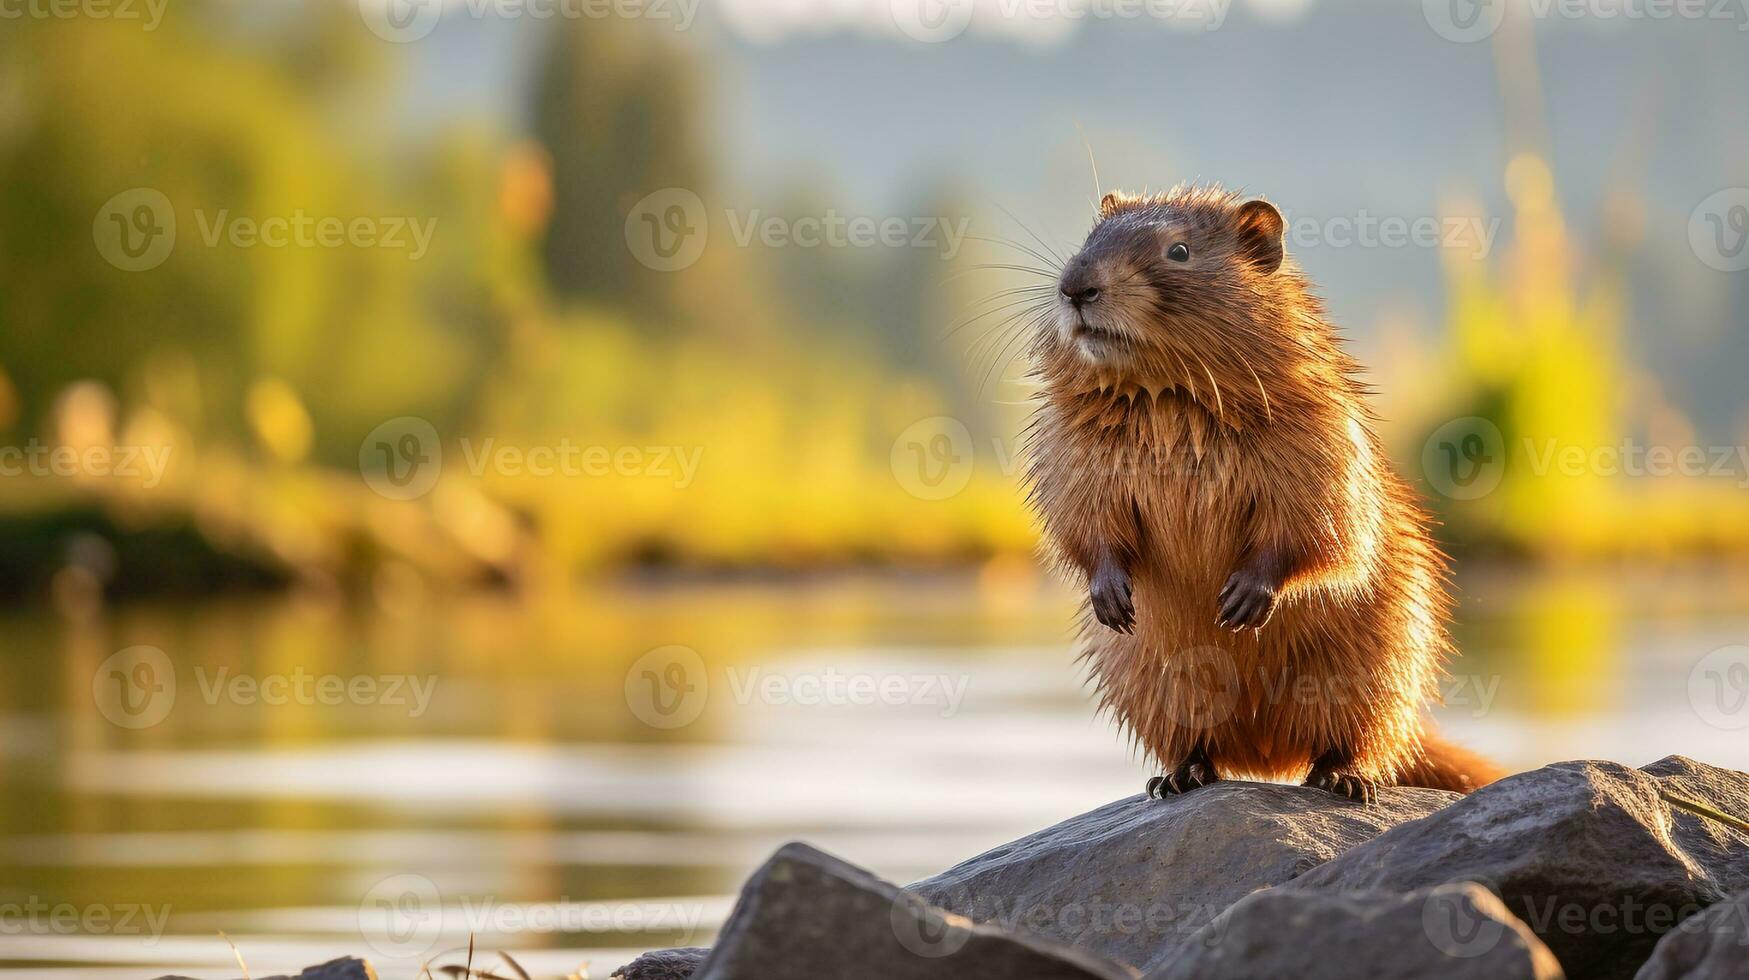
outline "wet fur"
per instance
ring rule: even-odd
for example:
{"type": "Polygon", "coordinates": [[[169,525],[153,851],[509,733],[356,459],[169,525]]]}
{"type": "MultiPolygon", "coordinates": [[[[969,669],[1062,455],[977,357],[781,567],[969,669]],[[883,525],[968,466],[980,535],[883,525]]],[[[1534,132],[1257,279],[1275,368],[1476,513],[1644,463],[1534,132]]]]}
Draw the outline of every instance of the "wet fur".
{"type": "Polygon", "coordinates": [[[1061,296],[1037,332],[1031,353],[1042,394],[1028,433],[1030,489],[1054,561],[1079,582],[1091,583],[1107,558],[1129,573],[1132,631],[1110,629],[1084,608],[1081,644],[1101,701],[1166,772],[1205,755],[1217,774],[1299,781],[1318,758],[1338,760],[1333,768],[1384,784],[1424,785],[1466,791],[1495,777],[1487,762],[1437,741],[1422,721],[1451,650],[1446,562],[1410,489],[1390,468],[1366,402],[1369,392],[1304,276],[1282,254],[1280,216],[1217,189],[1189,187],[1146,199],[1107,195],[1085,247],[1066,265],[1061,282],[1100,293],[1082,312],[1061,296]],[[1235,572],[1251,568],[1265,581],[1278,568],[1272,613],[1261,628],[1230,629],[1218,624],[1219,596],[1235,572]],[[1177,240],[1189,243],[1191,259],[1173,263],[1164,251],[1177,240]],[[1102,333],[1076,335],[1078,317],[1102,333]]]}

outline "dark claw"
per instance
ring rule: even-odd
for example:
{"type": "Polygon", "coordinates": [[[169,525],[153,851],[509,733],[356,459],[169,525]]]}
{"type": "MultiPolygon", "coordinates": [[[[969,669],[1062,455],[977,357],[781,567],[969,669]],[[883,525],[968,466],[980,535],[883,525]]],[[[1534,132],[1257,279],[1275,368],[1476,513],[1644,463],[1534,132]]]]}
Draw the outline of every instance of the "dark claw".
{"type": "Polygon", "coordinates": [[[1168,773],[1150,778],[1145,789],[1150,798],[1161,799],[1168,795],[1181,794],[1217,782],[1219,778],[1212,764],[1202,759],[1194,758],[1185,761],[1168,773]]]}
{"type": "Polygon", "coordinates": [[[1092,609],[1099,622],[1115,631],[1133,635],[1135,619],[1132,585],[1129,575],[1114,563],[1108,562],[1097,569],[1090,584],[1090,594],[1092,609]]]}
{"type": "Polygon", "coordinates": [[[1370,804],[1376,801],[1376,782],[1370,778],[1353,773],[1333,771],[1314,771],[1308,778],[1305,785],[1325,790],[1339,796],[1365,804],[1370,804]]]}
{"type": "Polygon", "coordinates": [[[1271,618],[1276,600],[1275,587],[1254,574],[1243,569],[1230,575],[1218,598],[1220,610],[1216,625],[1236,631],[1248,628],[1261,628],[1271,618]]]}

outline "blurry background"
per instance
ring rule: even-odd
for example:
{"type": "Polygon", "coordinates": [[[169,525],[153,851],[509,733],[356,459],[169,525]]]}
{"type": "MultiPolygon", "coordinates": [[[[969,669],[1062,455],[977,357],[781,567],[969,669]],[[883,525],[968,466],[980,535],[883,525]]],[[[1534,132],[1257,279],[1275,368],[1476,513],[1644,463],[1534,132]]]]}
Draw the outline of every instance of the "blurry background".
{"type": "Polygon", "coordinates": [[[1458,564],[1460,647],[1440,724],[1516,767],[1584,756],[1641,764],[1673,752],[1749,767],[1749,133],[1749,18],[1742,9],[1282,0],[1021,3],[1016,0],[259,0],[0,2],[0,976],[237,976],[231,941],[256,977],[358,952],[392,978],[474,934],[543,975],[605,974],[643,947],[708,941],[744,875],[781,841],[801,836],[902,882],[1140,787],[1149,772],[1087,700],[1071,650],[1076,597],[1040,571],[1015,459],[1027,394],[1011,292],[1086,233],[1098,188],[1157,189],[1199,178],[1269,196],[1290,218],[1289,244],[1368,365],[1398,464],[1430,500],[1458,564]]]}

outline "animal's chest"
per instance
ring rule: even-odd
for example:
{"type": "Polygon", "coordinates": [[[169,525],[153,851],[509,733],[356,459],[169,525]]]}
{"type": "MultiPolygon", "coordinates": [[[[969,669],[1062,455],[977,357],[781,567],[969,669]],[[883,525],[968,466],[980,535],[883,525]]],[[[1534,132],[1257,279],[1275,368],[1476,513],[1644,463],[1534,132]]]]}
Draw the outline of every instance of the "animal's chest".
{"type": "Polygon", "coordinates": [[[1222,424],[1199,406],[1167,402],[1131,414],[1112,434],[1121,445],[1113,447],[1128,467],[1130,495],[1142,534],[1157,558],[1169,557],[1173,564],[1195,568],[1229,564],[1239,547],[1257,489],[1255,439],[1222,424]]]}

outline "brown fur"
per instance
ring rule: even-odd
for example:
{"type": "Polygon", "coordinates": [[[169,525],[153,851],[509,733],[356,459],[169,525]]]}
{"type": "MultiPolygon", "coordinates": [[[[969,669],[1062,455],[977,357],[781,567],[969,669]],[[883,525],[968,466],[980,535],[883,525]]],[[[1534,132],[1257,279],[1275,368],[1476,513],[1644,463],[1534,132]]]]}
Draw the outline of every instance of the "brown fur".
{"type": "Polygon", "coordinates": [[[1041,316],[1031,355],[1043,392],[1028,434],[1030,490],[1053,557],[1072,577],[1094,584],[1105,558],[1128,573],[1134,604],[1131,632],[1102,626],[1089,603],[1082,629],[1083,648],[1102,702],[1168,772],[1202,758],[1219,774],[1300,780],[1321,756],[1328,770],[1375,782],[1469,790],[1495,777],[1492,765],[1434,740],[1422,718],[1450,652],[1446,563],[1410,488],[1392,471],[1379,441],[1358,370],[1301,273],[1282,254],[1282,223],[1274,208],[1214,189],[1188,188],[1145,199],[1107,195],[1088,241],[1062,272],[1062,289],[1091,299],[1080,309],[1063,294],[1041,316]],[[1217,624],[1224,584],[1246,576],[1253,581],[1261,627],[1236,630],[1217,624]],[[1171,261],[1166,250],[1181,241],[1191,249],[1188,261],[1171,261]]]}

